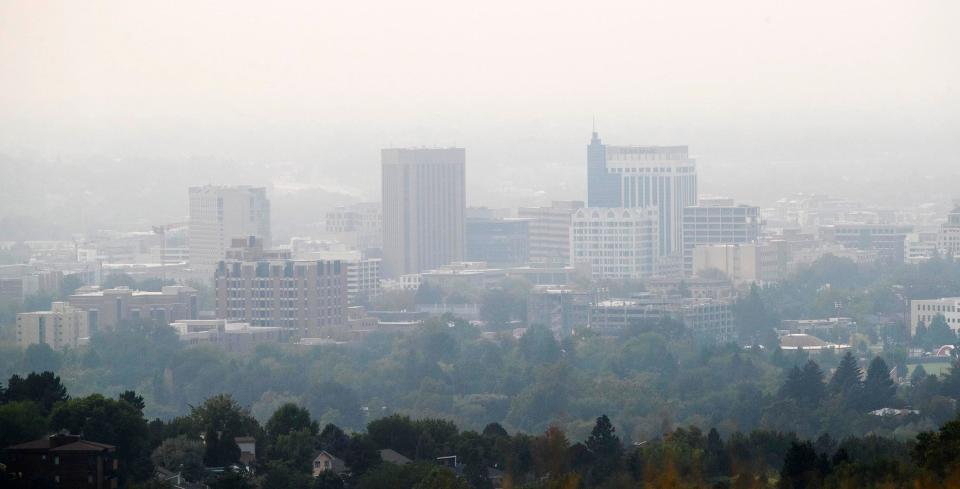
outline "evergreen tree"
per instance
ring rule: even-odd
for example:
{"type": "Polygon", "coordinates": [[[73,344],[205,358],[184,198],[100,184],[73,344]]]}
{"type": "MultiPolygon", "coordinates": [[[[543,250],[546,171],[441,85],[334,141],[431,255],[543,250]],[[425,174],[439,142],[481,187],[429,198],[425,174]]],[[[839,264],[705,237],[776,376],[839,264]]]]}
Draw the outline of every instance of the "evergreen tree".
{"type": "Polygon", "coordinates": [[[924,381],[928,374],[922,364],[918,364],[911,375],[910,379],[911,385],[915,387],[920,385],[924,381]]]}
{"type": "Polygon", "coordinates": [[[825,396],[824,374],[817,363],[809,359],[801,370],[800,379],[800,395],[797,402],[807,407],[817,407],[822,401],[825,396]]]}
{"type": "Polygon", "coordinates": [[[829,394],[833,396],[839,396],[843,401],[845,405],[850,406],[858,399],[862,390],[862,371],[858,365],[857,361],[850,351],[847,351],[842,358],[829,383],[828,388],[829,394]]]}
{"type": "Polygon", "coordinates": [[[885,407],[889,407],[896,398],[896,387],[889,374],[890,369],[884,360],[878,356],[873,359],[868,368],[863,388],[863,399],[864,407],[868,410],[873,410],[885,407]]]}
{"type": "Polygon", "coordinates": [[[937,314],[931,322],[926,334],[927,343],[932,350],[944,345],[954,345],[957,341],[957,336],[947,323],[943,314],[937,314]]]}
{"type": "Polygon", "coordinates": [[[617,470],[623,450],[620,439],[615,435],[615,429],[607,416],[603,415],[596,419],[595,425],[586,441],[586,446],[595,458],[596,461],[590,473],[590,480],[592,484],[599,484],[617,470]]]}

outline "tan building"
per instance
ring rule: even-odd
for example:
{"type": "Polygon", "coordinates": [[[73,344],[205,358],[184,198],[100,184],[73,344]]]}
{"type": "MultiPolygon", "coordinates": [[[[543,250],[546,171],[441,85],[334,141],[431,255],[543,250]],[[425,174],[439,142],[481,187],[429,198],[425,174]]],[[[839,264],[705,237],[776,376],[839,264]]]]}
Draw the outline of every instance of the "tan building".
{"type": "Polygon", "coordinates": [[[723,244],[698,246],[693,250],[693,271],[696,276],[709,275],[709,271],[713,270],[721,272],[736,284],[776,282],[782,278],[782,271],[785,267],[783,255],[776,246],[769,244],[723,244]]]}
{"type": "Polygon", "coordinates": [[[960,328],[960,297],[953,297],[949,298],[944,298],[924,300],[910,300],[911,318],[910,326],[912,335],[916,333],[917,326],[922,321],[926,326],[930,325],[935,316],[939,315],[943,315],[948,326],[956,333],[960,328]]]}
{"type": "Polygon", "coordinates": [[[21,313],[17,314],[16,329],[16,339],[19,347],[25,348],[33,344],[46,344],[55,350],[62,350],[66,348],[76,348],[81,342],[81,338],[86,339],[90,333],[87,312],[63,302],[52,302],[50,311],[41,311],[21,313]]]}
{"type": "Polygon", "coordinates": [[[308,337],[317,336],[322,329],[343,326],[347,323],[348,290],[347,267],[340,260],[325,260],[303,261],[289,259],[289,254],[266,251],[254,240],[235,240],[234,247],[227,254],[229,258],[218,265],[215,275],[217,317],[224,319],[247,322],[255,326],[275,326],[296,330],[297,336],[308,337]]]}
{"type": "Polygon", "coordinates": [[[465,218],[466,208],[465,185],[465,151],[462,147],[441,149],[382,149],[382,186],[384,275],[391,278],[436,268],[454,262],[463,260],[465,249],[465,218]]]}
{"type": "Polygon", "coordinates": [[[196,289],[184,286],[163,286],[160,292],[133,290],[125,287],[101,290],[97,287],[80,288],[77,293],[69,297],[68,301],[71,306],[87,311],[90,334],[104,330],[112,330],[122,321],[152,320],[164,323],[185,319],[196,319],[198,314],[198,299],[196,289]]]}
{"type": "Polygon", "coordinates": [[[571,217],[576,210],[585,206],[582,201],[554,201],[550,206],[536,207],[521,207],[518,211],[518,217],[529,219],[528,227],[529,239],[529,258],[531,262],[538,262],[560,264],[569,264],[571,217]]]}

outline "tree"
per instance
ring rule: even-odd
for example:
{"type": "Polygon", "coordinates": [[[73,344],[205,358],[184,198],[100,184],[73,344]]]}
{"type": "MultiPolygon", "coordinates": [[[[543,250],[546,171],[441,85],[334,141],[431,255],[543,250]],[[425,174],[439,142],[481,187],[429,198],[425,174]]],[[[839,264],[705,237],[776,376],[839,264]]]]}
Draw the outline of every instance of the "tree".
{"type": "Polygon", "coordinates": [[[535,364],[554,363],[560,356],[560,348],[552,332],[542,325],[533,325],[526,330],[519,342],[519,349],[528,362],[535,364]]]}
{"type": "Polygon", "coordinates": [[[377,447],[367,435],[361,434],[354,434],[344,449],[341,457],[354,476],[362,475],[373,467],[381,463],[382,461],[377,447]]]}
{"type": "Polygon", "coordinates": [[[201,406],[191,408],[190,418],[196,434],[203,434],[206,446],[205,463],[210,466],[224,466],[234,463],[239,459],[240,451],[235,441],[235,437],[248,436],[253,436],[258,439],[262,438],[259,423],[229,395],[221,394],[207,399],[201,406]]]}
{"type": "Polygon", "coordinates": [[[878,356],[873,359],[868,368],[866,377],[863,386],[863,403],[866,410],[873,410],[885,407],[890,407],[896,398],[896,386],[890,376],[890,369],[884,360],[878,356]]]}
{"type": "Polygon", "coordinates": [[[132,390],[128,390],[121,393],[118,397],[119,400],[124,401],[130,404],[142,412],[146,408],[145,402],[143,397],[132,390]]]}
{"type": "Polygon", "coordinates": [[[275,441],[277,437],[299,431],[304,430],[308,430],[312,435],[316,435],[319,430],[318,424],[311,419],[309,411],[302,407],[292,403],[286,403],[279,407],[273,414],[267,422],[265,426],[266,434],[271,441],[275,441]]]}
{"type": "Polygon", "coordinates": [[[30,372],[58,371],[61,368],[62,362],[61,354],[53,350],[50,346],[45,343],[30,344],[24,352],[23,361],[23,370],[30,372]]]}
{"type": "Polygon", "coordinates": [[[345,450],[350,440],[349,436],[346,435],[343,430],[333,424],[327,424],[319,436],[319,448],[335,455],[340,454],[345,450]]]}
{"type": "Polygon", "coordinates": [[[69,399],[66,388],[61,382],[60,377],[49,371],[45,371],[41,373],[30,373],[24,378],[14,374],[9,380],[0,402],[29,401],[36,403],[44,415],[48,414],[57,403],[65,401],[69,399]]]}
{"type": "Polygon", "coordinates": [[[930,348],[938,348],[944,345],[954,345],[957,341],[957,336],[947,323],[945,317],[941,314],[937,314],[931,321],[926,334],[927,344],[930,348]]]}
{"type": "Polygon", "coordinates": [[[36,403],[25,400],[19,400],[0,404],[0,447],[5,447],[37,439],[47,434],[47,421],[36,403]]]}
{"type": "Polygon", "coordinates": [[[535,475],[557,477],[568,471],[569,461],[569,443],[563,431],[555,426],[550,426],[543,435],[534,439],[531,444],[531,452],[533,460],[535,475]]]}
{"type": "Polygon", "coordinates": [[[589,437],[586,441],[586,446],[594,456],[596,461],[589,477],[592,484],[600,483],[612,474],[619,466],[623,450],[620,439],[616,436],[614,427],[606,415],[601,415],[597,419],[589,437]]]}
{"type": "Polygon", "coordinates": [[[272,459],[282,461],[294,470],[305,472],[309,471],[316,451],[315,449],[316,439],[314,434],[309,427],[277,436],[270,449],[270,455],[272,459]]]}
{"type": "Polygon", "coordinates": [[[71,399],[55,406],[50,416],[50,427],[54,430],[67,430],[72,433],[82,433],[90,440],[117,446],[117,455],[121,463],[120,471],[122,475],[133,480],[141,480],[150,474],[149,432],[146,421],[139,410],[127,402],[106,398],[97,393],[83,398],[71,399]]]}
{"type": "Polygon", "coordinates": [[[367,425],[367,434],[369,438],[378,448],[391,449],[411,458],[416,457],[417,445],[419,435],[418,431],[409,417],[397,414],[372,421],[367,425]]]}
{"type": "Polygon", "coordinates": [[[781,469],[779,487],[783,489],[804,489],[818,487],[822,479],[820,458],[809,441],[799,443],[793,442],[787,452],[781,469]]]}
{"type": "Polygon", "coordinates": [[[912,373],[910,377],[910,381],[911,385],[915,387],[920,385],[928,375],[925,369],[922,364],[918,364],[912,373]]]}
{"type": "Polygon", "coordinates": [[[261,489],[312,489],[314,485],[311,474],[307,471],[298,470],[294,467],[280,461],[270,461],[266,466],[266,474],[260,485],[261,489]]]}
{"type": "Polygon", "coordinates": [[[165,439],[152,453],[151,460],[155,466],[162,467],[173,472],[181,472],[186,479],[192,481],[200,481],[206,471],[203,463],[204,447],[200,441],[190,439],[183,434],[177,437],[165,439]]]}
{"type": "Polygon", "coordinates": [[[828,392],[833,396],[839,396],[848,407],[858,399],[862,389],[862,371],[859,367],[855,358],[848,349],[842,358],[827,387],[828,392]]]}
{"type": "Polygon", "coordinates": [[[313,489],[344,489],[344,484],[343,479],[332,471],[323,471],[314,480],[313,489]]]}

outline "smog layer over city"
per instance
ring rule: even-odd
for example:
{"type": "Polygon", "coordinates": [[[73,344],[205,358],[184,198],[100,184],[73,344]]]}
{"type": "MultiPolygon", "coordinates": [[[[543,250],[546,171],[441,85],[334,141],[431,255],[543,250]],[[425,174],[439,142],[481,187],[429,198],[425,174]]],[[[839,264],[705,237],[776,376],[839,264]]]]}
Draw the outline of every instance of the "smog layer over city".
{"type": "Polygon", "coordinates": [[[0,488],[485,489],[657,488],[784,489],[960,487],[960,101],[960,4],[943,0],[908,2],[633,1],[331,2],[0,0],[0,488]]]}

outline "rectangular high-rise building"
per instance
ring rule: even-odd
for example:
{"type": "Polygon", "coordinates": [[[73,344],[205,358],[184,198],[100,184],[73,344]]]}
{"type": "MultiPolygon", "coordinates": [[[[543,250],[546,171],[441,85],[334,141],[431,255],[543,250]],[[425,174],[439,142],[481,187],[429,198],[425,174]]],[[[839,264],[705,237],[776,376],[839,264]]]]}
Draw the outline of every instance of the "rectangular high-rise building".
{"type": "Polygon", "coordinates": [[[465,150],[461,148],[431,149],[382,149],[382,183],[384,276],[393,277],[432,269],[463,259],[465,246],[465,150]]]}
{"type": "Polygon", "coordinates": [[[244,240],[236,239],[227,254],[227,259],[219,262],[215,276],[217,318],[245,322],[255,326],[276,326],[294,330],[299,337],[318,337],[325,330],[346,325],[348,298],[347,267],[339,260],[292,260],[288,252],[266,250],[254,239],[244,240]]]}
{"type": "Polygon", "coordinates": [[[587,166],[588,180],[588,207],[656,208],[659,213],[660,255],[672,255],[681,253],[682,208],[697,205],[697,178],[695,161],[689,158],[687,146],[612,146],[602,144],[598,134],[594,131],[588,150],[587,166]]]}
{"type": "Polygon", "coordinates": [[[583,201],[553,201],[550,206],[534,207],[522,207],[518,209],[518,216],[529,220],[528,228],[529,236],[529,256],[531,262],[540,263],[569,264],[571,217],[576,210],[585,206],[583,201]]]}
{"type": "Polygon", "coordinates": [[[721,205],[703,205],[702,201],[700,206],[684,207],[682,217],[682,240],[684,273],[690,276],[693,272],[693,259],[694,249],[698,246],[718,244],[744,244],[757,242],[760,235],[760,225],[759,208],[745,205],[735,206],[725,202],[721,205]]]}
{"type": "Polygon", "coordinates": [[[466,261],[485,262],[494,267],[526,265],[529,260],[529,221],[525,219],[506,218],[506,219],[472,218],[466,220],[466,261]]]}
{"type": "Polygon", "coordinates": [[[189,188],[190,208],[188,240],[190,264],[196,275],[206,280],[211,280],[217,263],[222,260],[233,239],[254,236],[269,248],[271,239],[270,214],[270,203],[266,195],[266,189],[262,187],[238,186],[208,186],[189,188]]]}

